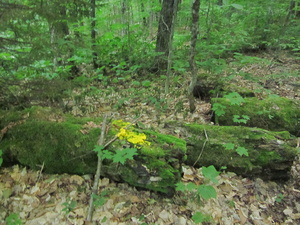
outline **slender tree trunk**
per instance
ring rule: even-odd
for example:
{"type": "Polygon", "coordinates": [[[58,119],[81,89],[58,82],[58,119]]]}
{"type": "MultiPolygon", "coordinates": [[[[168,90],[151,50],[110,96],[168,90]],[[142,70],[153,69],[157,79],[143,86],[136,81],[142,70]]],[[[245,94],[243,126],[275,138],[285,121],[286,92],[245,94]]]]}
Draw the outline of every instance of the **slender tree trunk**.
{"type": "Polygon", "coordinates": [[[91,43],[92,53],[92,59],[94,68],[96,69],[98,68],[98,64],[97,61],[98,55],[96,51],[96,32],[95,28],[96,24],[96,0],[91,0],[90,5],[91,3],[91,14],[90,16],[92,21],[91,22],[91,39],[92,45],[91,43]]]}
{"type": "Polygon", "coordinates": [[[163,54],[157,57],[156,61],[158,70],[167,70],[169,51],[170,51],[169,47],[169,43],[172,38],[172,30],[174,25],[173,22],[174,22],[173,18],[177,13],[179,1],[177,0],[164,0],[162,5],[162,9],[161,9],[159,22],[157,38],[156,45],[156,51],[163,54]]]}
{"type": "Polygon", "coordinates": [[[192,15],[191,34],[191,41],[190,56],[189,61],[191,73],[191,81],[188,90],[188,97],[189,101],[190,111],[192,113],[194,112],[196,108],[193,94],[193,90],[196,84],[197,80],[197,70],[195,61],[196,49],[196,45],[198,37],[199,29],[199,16],[200,4],[200,0],[193,0],[192,11],[192,15]]]}
{"type": "MultiPolygon", "coordinates": [[[[147,20],[145,16],[143,15],[142,17],[143,23],[143,27],[146,28],[147,26],[147,20]]],[[[140,4],[142,15],[143,13],[144,15],[145,10],[145,6],[144,2],[141,2],[141,6],[140,4]]]]}
{"type": "Polygon", "coordinates": [[[176,16],[178,8],[177,9],[179,0],[175,0],[174,3],[175,7],[172,16],[172,24],[171,28],[170,33],[168,44],[168,49],[167,66],[167,73],[165,85],[165,94],[168,94],[169,90],[170,82],[171,71],[171,67],[173,63],[172,56],[173,58],[173,42],[174,30],[174,26],[176,18],[176,16]]]}
{"type": "Polygon", "coordinates": [[[67,16],[66,13],[66,7],[62,5],[58,13],[58,18],[49,18],[50,22],[49,21],[50,27],[50,41],[53,54],[53,64],[55,67],[60,65],[64,63],[63,59],[64,57],[68,58],[69,56],[67,53],[71,50],[59,45],[58,43],[60,38],[61,39],[65,39],[68,34],[69,36],[69,28],[67,22],[64,21],[67,16]]]}
{"type": "Polygon", "coordinates": [[[297,18],[300,18],[300,4],[299,0],[291,0],[290,5],[289,12],[289,16],[292,15],[293,15],[297,18]]]}

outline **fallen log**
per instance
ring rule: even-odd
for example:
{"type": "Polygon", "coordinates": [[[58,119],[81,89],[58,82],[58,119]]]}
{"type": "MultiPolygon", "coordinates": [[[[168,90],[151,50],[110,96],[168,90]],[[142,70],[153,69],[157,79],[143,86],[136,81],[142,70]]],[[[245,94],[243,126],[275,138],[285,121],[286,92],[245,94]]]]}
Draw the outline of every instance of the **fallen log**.
{"type": "Polygon", "coordinates": [[[298,152],[297,147],[297,139],[292,137],[289,132],[285,131],[278,132],[274,132],[258,128],[254,128],[239,126],[219,126],[191,124],[182,124],[175,122],[170,122],[167,126],[176,128],[178,134],[185,138],[187,142],[187,160],[184,162],[189,165],[198,167],[214,165],[216,168],[234,172],[245,177],[259,177],[268,180],[287,180],[289,177],[289,172],[293,162],[298,152]]]}
{"type": "MultiPolygon", "coordinates": [[[[97,154],[93,150],[97,143],[97,139],[101,131],[101,118],[79,118],[69,115],[65,115],[60,111],[55,109],[38,107],[34,107],[23,111],[0,111],[0,130],[3,130],[2,139],[0,143],[0,147],[3,151],[4,164],[19,163],[30,168],[39,170],[43,164],[43,172],[48,173],[93,174],[95,174],[97,163],[97,154]]],[[[116,163],[109,159],[103,160],[102,175],[110,178],[118,182],[125,182],[131,185],[172,195],[175,189],[175,184],[181,180],[181,165],[185,155],[186,145],[185,141],[169,135],[165,135],[149,130],[141,130],[135,129],[134,132],[141,132],[145,134],[150,145],[144,147],[138,148],[138,154],[131,160],[127,160],[124,164],[116,163]]],[[[135,147],[123,140],[116,140],[108,146],[108,150],[112,152],[122,151],[123,148],[128,148],[135,147]]],[[[111,126],[106,135],[108,140],[115,136],[119,131],[119,127],[111,126]]]]}

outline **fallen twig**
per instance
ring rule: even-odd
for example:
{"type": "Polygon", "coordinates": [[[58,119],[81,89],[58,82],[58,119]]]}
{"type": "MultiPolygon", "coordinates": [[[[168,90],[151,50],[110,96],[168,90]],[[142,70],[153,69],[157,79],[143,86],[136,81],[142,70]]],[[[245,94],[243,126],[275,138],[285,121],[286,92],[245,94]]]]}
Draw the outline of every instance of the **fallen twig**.
{"type": "MultiPolygon", "coordinates": [[[[97,168],[94,180],[94,182],[90,198],[89,205],[88,213],[87,217],[87,221],[89,221],[89,223],[92,219],[93,211],[94,210],[93,203],[93,195],[96,195],[97,193],[100,178],[102,163],[102,159],[100,155],[98,153],[98,159],[97,168]]],[[[100,146],[104,144],[104,139],[106,128],[107,114],[106,114],[103,121],[101,130],[101,134],[96,144],[100,146]]]]}

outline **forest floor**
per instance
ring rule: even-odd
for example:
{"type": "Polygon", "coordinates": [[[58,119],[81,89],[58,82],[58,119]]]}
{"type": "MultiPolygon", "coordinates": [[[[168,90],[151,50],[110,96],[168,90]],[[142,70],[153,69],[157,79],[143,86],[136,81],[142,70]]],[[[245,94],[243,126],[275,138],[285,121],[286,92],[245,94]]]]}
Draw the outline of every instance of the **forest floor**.
{"type": "MultiPolygon", "coordinates": [[[[116,183],[106,178],[101,179],[99,189],[100,193],[107,193],[107,199],[103,206],[96,207],[93,218],[94,223],[89,223],[85,221],[87,215],[89,196],[93,180],[91,175],[82,176],[65,174],[59,175],[51,175],[17,166],[0,169],[0,224],[5,224],[5,217],[8,224],[21,224],[19,220],[28,225],[53,224],[172,224],[178,225],[195,224],[191,217],[196,212],[200,212],[209,219],[202,224],[218,224],[222,225],[243,224],[263,225],[268,224],[300,224],[300,158],[296,158],[291,171],[291,180],[283,182],[264,181],[258,178],[254,179],[244,178],[230,172],[222,172],[218,178],[218,184],[211,184],[217,192],[217,198],[203,201],[196,199],[194,194],[178,192],[172,198],[156,193],[144,190],[140,190],[123,183],[116,183]]],[[[148,127],[155,127],[159,132],[172,133],[164,128],[164,121],[177,120],[188,122],[209,123],[211,106],[209,102],[197,100],[197,111],[191,115],[188,111],[188,103],[185,92],[189,78],[174,78],[171,83],[169,95],[162,95],[161,84],[151,82],[152,87],[145,86],[137,91],[134,83],[129,85],[125,82],[101,87],[103,91],[97,96],[87,96],[84,105],[87,110],[83,112],[81,107],[73,107],[73,114],[78,115],[100,116],[109,111],[114,111],[114,118],[122,119],[126,121],[133,121],[136,116],[140,116],[139,122],[148,127]]],[[[300,60],[285,53],[276,54],[276,58],[271,54],[261,53],[253,56],[262,59],[255,62],[230,66],[230,72],[224,70],[224,76],[229,73],[244,74],[235,76],[234,82],[240,85],[255,91],[257,97],[262,98],[270,94],[276,94],[280,96],[296,100],[300,100],[300,60]],[[244,79],[246,74],[251,74],[252,79],[244,79]]],[[[182,181],[203,182],[203,177],[200,168],[184,167],[182,181]]]]}

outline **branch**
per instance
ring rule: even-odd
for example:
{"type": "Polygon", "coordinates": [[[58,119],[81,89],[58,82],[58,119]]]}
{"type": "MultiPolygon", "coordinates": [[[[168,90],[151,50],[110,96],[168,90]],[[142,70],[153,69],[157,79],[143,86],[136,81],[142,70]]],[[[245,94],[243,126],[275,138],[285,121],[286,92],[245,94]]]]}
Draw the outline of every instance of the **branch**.
{"type": "MultiPolygon", "coordinates": [[[[100,157],[98,153],[98,159],[97,168],[96,172],[93,186],[91,195],[90,197],[89,206],[87,218],[87,221],[91,221],[92,220],[93,210],[94,209],[93,204],[93,195],[96,195],[97,193],[100,177],[102,164],[102,160],[101,155],[100,157]]],[[[104,144],[104,137],[106,129],[107,114],[106,114],[103,121],[101,130],[101,134],[97,142],[98,145],[100,146],[104,144]]]]}

